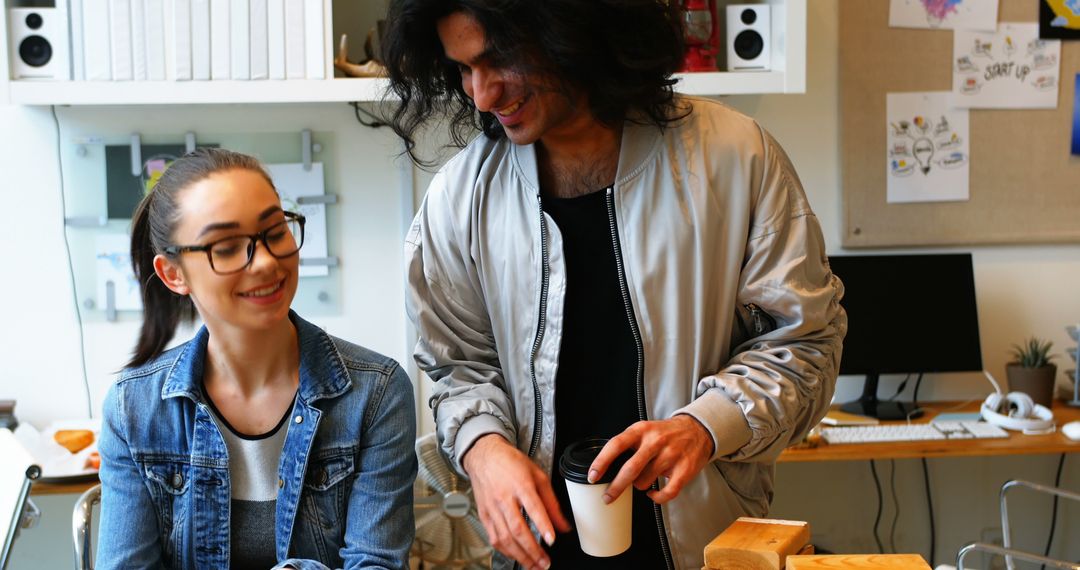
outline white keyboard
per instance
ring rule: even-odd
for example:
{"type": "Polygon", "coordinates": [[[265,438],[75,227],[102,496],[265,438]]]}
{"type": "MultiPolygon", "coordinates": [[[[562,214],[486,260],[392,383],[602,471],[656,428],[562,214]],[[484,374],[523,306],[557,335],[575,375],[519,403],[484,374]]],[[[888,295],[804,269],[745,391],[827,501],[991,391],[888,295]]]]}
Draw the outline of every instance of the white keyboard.
{"type": "Polygon", "coordinates": [[[1006,431],[994,425],[979,421],[956,421],[915,424],[893,424],[883,425],[831,427],[823,428],[821,432],[824,439],[830,444],[845,444],[932,440],[1005,438],[1010,437],[1006,431]]]}

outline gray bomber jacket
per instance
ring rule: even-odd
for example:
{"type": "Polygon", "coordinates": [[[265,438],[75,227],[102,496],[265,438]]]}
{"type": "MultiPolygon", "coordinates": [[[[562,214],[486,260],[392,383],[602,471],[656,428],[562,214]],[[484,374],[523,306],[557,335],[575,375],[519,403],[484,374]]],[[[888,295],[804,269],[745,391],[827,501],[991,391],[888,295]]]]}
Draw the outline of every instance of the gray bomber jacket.
{"type": "MultiPolygon", "coordinates": [[[[709,429],[715,443],[713,460],[676,498],[662,507],[667,539],[677,569],[701,568],[704,545],[739,516],[765,516],[772,498],[774,462],[784,448],[799,441],[824,415],[833,394],[847,317],[838,303],[844,288],[829,270],[822,233],[791,163],[776,141],[751,119],[714,100],[685,98],[693,114],[667,130],[626,122],[623,132],[616,181],[608,202],[618,233],[625,285],[634,310],[643,356],[638,378],[649,420],[689,413],[709,429]],[[753,338],[741,338],[747,306],[763,310],[776,324],[753,338]]],[[[414,355],[419,365],[437,384],[431,401],[442,449],[461,472],[460,458],[481,435],[499,432],[549,473],[553,472],[554,385],[562,333],[565,272],[559,229],[541,209],[535,148],[478,137],[436,173],[405,242],[409,314],[421,337],[414,355]]],[[[495,568],[509,565],[499,556],[495,568]]]]}

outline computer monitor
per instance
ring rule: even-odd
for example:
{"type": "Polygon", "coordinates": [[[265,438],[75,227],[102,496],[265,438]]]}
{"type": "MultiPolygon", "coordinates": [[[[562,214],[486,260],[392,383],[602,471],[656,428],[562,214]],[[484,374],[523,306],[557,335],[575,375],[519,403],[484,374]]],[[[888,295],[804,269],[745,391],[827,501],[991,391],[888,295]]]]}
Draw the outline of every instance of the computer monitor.
{"type": "Polygon", "coordinates": [[[861,399],[842,405],[844,411],[886,419],[901,419],[917,416],[911,403],[879,400],[877,394],[879,374],[896,374],[982,371],[982,364],[971,254],[934,254],[930,255],[858,255],[830,256],[831,271],[844,282],[845,292],[840,304],[847,312],[849,325],[839,371],[840,375],[865,375],[866,379],[861,399]]]}

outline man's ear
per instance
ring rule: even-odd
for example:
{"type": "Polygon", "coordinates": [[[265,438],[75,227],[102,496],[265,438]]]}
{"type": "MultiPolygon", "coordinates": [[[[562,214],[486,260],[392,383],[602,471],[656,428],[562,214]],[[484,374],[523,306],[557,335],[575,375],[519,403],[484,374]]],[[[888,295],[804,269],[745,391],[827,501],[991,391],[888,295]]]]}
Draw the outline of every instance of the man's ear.
{"type": "Polygon", "coordinates": [[[177,262],[163,255],[159,254],[153,258],[153,265],[157,276],[167,288],[176,293],[182,295],[186,295],[190,294],[190,288],[186,282],[182,269],[177,262]]]}

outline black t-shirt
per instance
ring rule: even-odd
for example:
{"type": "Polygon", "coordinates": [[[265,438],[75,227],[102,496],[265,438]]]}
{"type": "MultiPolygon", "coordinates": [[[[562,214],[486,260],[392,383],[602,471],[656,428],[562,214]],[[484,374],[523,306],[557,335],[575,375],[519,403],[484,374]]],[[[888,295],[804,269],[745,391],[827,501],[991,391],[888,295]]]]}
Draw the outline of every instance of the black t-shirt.
{"type": "MultiPolygon", "coordinates": [[[[606,190],[567,199],[543,197],[543,208],[555,222],[562,236],[566,271],[566,285],[563,334],[555,385],[555,466],[565,447],[580,439],[590,437],[614,437],[639,419],[638,351],[631,326],[633,310],[624,299],[620,283],[612,232],[614,227],[608,216],[606,190]]],[[[582,553],[576,532],[558,535],[553,546],[548,549],[554,569],[667,568],[660,544],[660,528],[653,502],[643,493],[629,487],[626,492],[633,492],[632,546],[619,556],[598,558],[582,553]]],[[[563,513],[573,522],[566,486],[555,467],[551,481],[563,513]]]]}

